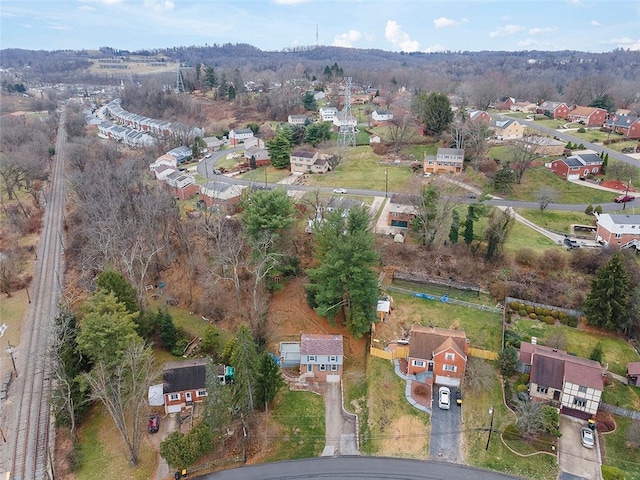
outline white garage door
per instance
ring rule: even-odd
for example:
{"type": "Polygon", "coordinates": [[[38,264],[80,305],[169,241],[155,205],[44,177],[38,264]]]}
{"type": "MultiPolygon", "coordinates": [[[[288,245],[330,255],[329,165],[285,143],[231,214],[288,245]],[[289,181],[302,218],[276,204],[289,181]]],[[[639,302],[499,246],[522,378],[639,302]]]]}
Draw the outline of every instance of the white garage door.
{"type": "Polygon", "coordinates": [[[568,180],[579,180],[580,176],[579,174],[569,174],[567,177],[568,180]]]}
{"type": "Polygon", "coordinates": [[[179,404],[175,405],[171,405],[167,406],[167,412],[170,413],[177,413],[181,412],[181,405],[179,404]]]}
{"type": "Polygon", "coordinates": [[[450,387],[458,387],[460,384],[460,380],[456,378],[449,377],[443,376],[436,376],[435,379],[435,383],[439,385],[442,385],[450,387]]]}

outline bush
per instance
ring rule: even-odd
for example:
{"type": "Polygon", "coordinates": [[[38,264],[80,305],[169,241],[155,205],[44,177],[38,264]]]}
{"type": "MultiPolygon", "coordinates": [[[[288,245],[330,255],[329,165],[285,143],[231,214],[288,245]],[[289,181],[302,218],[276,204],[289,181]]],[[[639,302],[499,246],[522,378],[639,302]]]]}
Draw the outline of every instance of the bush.
{"type": "Polygon", "coordinates": [[[624,472],[620,469],[616,467],[607,465],[602,465],[601,470],[603,480],[625,480],[625,476],[624,472]]]}
{"type": "Polygon", "coordinates": [[[599,431],[604,432],[610,432],[615,430],[616,426],[615,420],[611,414],[607,412],[599,412],[596,416],[597,427],[599,431]]]}
{"type": "Polygon", "coordinates": [[[516,348],[517,349],[519,349],[521,344],[522,338],[518,333],[511,330],[506,330],[504,335],[505,345],[506,346],[512,346],[516,348]]]}
{"type": "Polygon", "coordinates": [[[534,313],[538,316],[540,316],[544,315],[543,312],[543,308],[539,307],[535,307],[534,309],[534,313]]]}
{"type": "Polygon", "coordinates": [[[589,204],[586,208],[585,210],[585,214],[589,215],[593,215],[594,208],[593,205],[589,204]]]}
{"type": "Polygon", "coordinates": [[[520,303],[515,301],[509,304],[509,307],[511,310],[516,312],[522,308],[520,303]]]}
{"type": "Polygon", "coordinates": [[[560,312],[556,310],[552,310],[549,313],[553,318],[557,319],[559,318],[559,314],[560,312]]]}
{"type": "Polygon", "coordinates": [[[524,392],[528,392],[528,387],[524,384],[518,384],[516,387],[516,393],[519,394],[524,392]]]}
{"type": "Polygon", "coordinates": [[[528,317],[533,320],[536,320],[537,319],[537,315],[534,313],[529,313],[528,317]]]}
{"type": "Polygon", "coordinates": [[[559,311],[558,314],[558,318],[562,320],[566,320],[568,317],[567,313],[562,311],[559,311]]]}
{"type": "Polygon", "coordinates": [[[555,318],[549,315],[548,316],[544,316],[543,320],[545,324],[550,325],[556,324],[555,323],[555,318]]]}
{"type": "Polygon", "coordinates": [[[529,305],[528,305],[525,307],[527,312],[530,314],[535,312],[535,308],[533,306],[529,305]]]}
{"type": "Polygon", "coordinates": [[[567,325],[571,327],[576,328],[578,325],[578,318],[574,316],[568,316],[567,321],[567,325]]]}
{"type": "Polygon", "coordinates": [[[528,248],[521,248],[516,252],[515,257],[515,261],[519,264],[526,267],[532,267],[536,264],[538,260],[538,256],[536,252],[532,249],[528,248]]]}
{"type": "Polygon", "coordinates": [[[598,206],[594,207],[594,212],[596,212],[600,215],[602,213],[602,209],[601,205],[596,205],[598,206]]]}
{"type": "Polygon", "coordinates": [[[524,317],[526,317],[528,314],[527,310],[523,308],[518,311],[519,316],[524,317]]]}

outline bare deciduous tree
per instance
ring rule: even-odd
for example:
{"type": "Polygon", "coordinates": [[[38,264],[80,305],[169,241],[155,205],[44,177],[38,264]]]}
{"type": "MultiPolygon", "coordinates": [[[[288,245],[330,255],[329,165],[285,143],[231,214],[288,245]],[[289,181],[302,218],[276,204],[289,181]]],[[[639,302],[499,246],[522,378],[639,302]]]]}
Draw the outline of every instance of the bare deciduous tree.
{"type": "Polygon", "coordinates": [[[516,175],[516,183],[521,184],[524,174],[531,166],[533,162],[541,156],[541,149],[546,137],[534,135],[526,135],[519,141],[510,148],[510,164],[516,175]]]}
{"type": "Polygon", "coordinates": [[[536,200],[539,205],[541,215],[549,204],[554,202],[558,197],[558,193],[553,187],[547,186],[542,186],[536,193],[536,200]]]}

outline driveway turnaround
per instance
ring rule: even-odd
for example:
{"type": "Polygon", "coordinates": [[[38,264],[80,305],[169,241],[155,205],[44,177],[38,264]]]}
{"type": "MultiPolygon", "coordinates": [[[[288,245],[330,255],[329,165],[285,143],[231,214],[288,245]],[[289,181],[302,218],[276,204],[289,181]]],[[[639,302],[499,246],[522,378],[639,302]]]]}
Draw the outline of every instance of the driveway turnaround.
{"type": "Polygon", "coordinates": [[[583,479],[590,480],[597,480],[601,479],[601,464],[597,434],[595,436],[596,444],[594,448],[586,448],[581,444],[580,437],[580,429],[587,426],[587,421],[564,415],[560,415],[560,430],[562,434],[559,440],[559,444],[558,461],[560,470],[564,473],[570,474],[574,476],[561,476],[561,478],[583,479]]]}
{"type": "Polygon", "coordinates": [[[455,400],[457,388],[450,387],[452,400],[449,410],[444,410],[438,407],[438,385],[433,385],[433,406],[431,422],[432,421],[430,441],[430,456],[432,460],[444,461],[454,463],[462,463],[462,459],[460,451],[461,437],[461,407],[457,405],[455,400]]]}

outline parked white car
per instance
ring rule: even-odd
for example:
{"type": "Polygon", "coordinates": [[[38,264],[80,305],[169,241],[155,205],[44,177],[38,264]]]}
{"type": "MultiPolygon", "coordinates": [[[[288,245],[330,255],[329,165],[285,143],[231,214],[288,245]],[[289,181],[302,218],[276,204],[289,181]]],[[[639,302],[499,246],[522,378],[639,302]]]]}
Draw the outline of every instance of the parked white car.
{"type": "Polygon", "coordinates": [[[334,193],[339,194],[345,194],[347,193],[346,189],[342,188],[337,188],[333,190],[334,193]]]}
{"type": "Polygon", "coordinates": [[[438,404],[440,409],[449,409],[450,407],[450,391],[448,387],[443,386],[439,388],[439,402],[438,404]]]}

